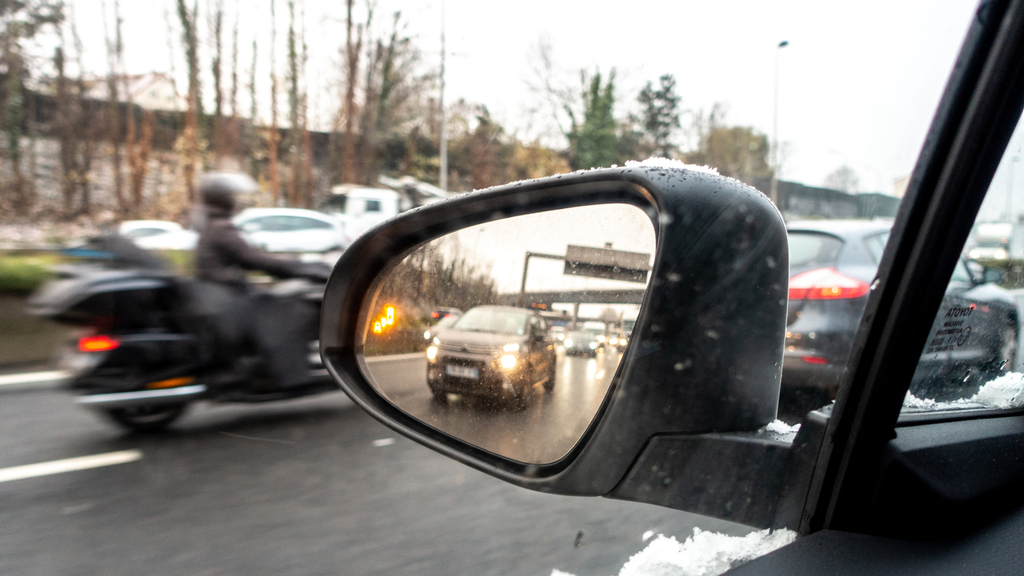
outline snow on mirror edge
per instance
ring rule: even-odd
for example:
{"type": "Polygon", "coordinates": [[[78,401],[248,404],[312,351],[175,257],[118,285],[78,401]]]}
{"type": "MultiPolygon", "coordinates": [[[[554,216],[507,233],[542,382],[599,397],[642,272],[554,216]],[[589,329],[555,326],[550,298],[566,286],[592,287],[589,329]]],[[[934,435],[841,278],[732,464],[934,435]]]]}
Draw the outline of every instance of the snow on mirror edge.
{"type": "Polygon", "coordinates": [[[976,409],[1008,409],[1024,407],[1024,374],[1012,372],[998,377],[983,385],[975,395],[969,398],[943,402],[925,398],[918,398],[908,391],[904,401],[903,408],[903,413],[914,413],[953,410],[976,409]]]}
{"type": "MultiPolygon", "coordinates": [[[[744,536],[731,536],[694,528],[693,534],[680,544],[675,538],[660,535],[643,550],[634,555],[623,565],[618,576],[717,576],[734,567],[769,553],[794,541],[797,536],[796,532],[786,529],[772,531],[768,529],[751,532],[744,536]]],[[[552,571],[551,576],[573,576],[557,569],[552,571]]]]}

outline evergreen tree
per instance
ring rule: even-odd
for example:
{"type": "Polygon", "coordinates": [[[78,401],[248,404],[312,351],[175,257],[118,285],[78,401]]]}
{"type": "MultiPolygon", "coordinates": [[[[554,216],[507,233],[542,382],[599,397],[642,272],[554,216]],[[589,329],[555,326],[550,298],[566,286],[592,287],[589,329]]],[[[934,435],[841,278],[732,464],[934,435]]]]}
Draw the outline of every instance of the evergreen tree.
{"type": "Polygon", "coordinates": [[[673,132],[680,127],[680,118],[679,105],[682,99],[674,92],[676,81],[671,74],[665,74],[659,78],[659,88],[655,89],[650,82],[642,89],[638,97],[638,102],[642,105],[640,124],[650,147],[649,153],[661,157],[672,157],[677,148],[672,142],[673,132]]]}
{"type": "Polygon", "coordinates": [[[607,84],[602,85],[602,77],[599,71],[588,81],[586,71],[581,71],[583,113],[582,122],[577,118],[577,114],[568,106],[564,107],[570,119],[570,130],[566,135],[570,144],[570,163],[574,169],[584,169],[608,166],[615,162],[617,155],[617,135],[618,125],[613,115],[614,101],[614,83],[615,73],[614,68],[608,76],[607,84]]]}

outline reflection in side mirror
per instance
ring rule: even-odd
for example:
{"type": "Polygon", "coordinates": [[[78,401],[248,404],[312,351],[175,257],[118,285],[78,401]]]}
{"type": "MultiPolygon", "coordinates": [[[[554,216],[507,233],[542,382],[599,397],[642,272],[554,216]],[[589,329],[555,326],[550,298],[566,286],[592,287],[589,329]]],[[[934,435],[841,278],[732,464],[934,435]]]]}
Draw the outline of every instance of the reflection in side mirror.
{"type": "Polygon", "coordinates": [[[362,372],[378,392],[400,410],[444,432],[499,455],[530,464],[548,464],[566,455],[584,434],[608,393],[645,294],[655,251],[655,230],[649,214],[630,204],[609,204],[564,209],[503,219],[469,227],[422,244],[383,272],[376,281],[376,295],[364,303],[362,372]],[[440,328],[431,323],[432,311],[448,307],[466,311],[458,319],[440,328]]]}

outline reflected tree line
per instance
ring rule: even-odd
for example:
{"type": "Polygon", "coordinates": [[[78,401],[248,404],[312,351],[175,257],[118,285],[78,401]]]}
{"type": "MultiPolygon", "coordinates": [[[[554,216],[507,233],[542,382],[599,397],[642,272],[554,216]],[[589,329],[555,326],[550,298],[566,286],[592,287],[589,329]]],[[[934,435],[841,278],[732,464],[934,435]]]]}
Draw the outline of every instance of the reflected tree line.
{"type": "Polygon", "coordinates": [[[446,237],[426,244],[416,249],[385,273],[374,307],[370,312],[371,317],[382,314],[388,306],[395,309],[395,323],[376,334],[370,331],[366,344],[366,353],[372,355],[424,350],[426,343],[423,333],[437,321],[430,315],[440,308],[455,308],[464,312],[472,307],[498,303],[498,290],[490,269],[471,260],[455,237],[446,237]]]}

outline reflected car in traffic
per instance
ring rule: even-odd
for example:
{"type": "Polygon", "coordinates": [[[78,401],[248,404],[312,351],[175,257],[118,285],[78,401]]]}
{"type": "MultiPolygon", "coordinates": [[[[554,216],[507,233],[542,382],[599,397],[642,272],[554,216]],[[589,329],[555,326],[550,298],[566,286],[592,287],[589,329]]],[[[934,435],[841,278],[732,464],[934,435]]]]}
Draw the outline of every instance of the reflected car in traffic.
{"type": "Polygon", "coordinates": [[[569,331],[562,342],[567,356],[585,356],[596,357],[599,350],[603,352],[605,344],[597,334],[589,331],[569,331]]]}
{"type": "Polygon", "coordinates": [[[505,401],[519,407],[525,407],[535,395],[539,387],[549,392],[555,387],[556,356],[553,344],[548,336],[546,321],[538,314],[530,310],[504,306],[478,306],[467,311],[451,326],[434,337],[426,352],[427,362],[427,382],[436,403],[447,405],[449,393],[505,401]]]}
{"type": "Polygon", "coordinates": [[[453,313],[445,316],[439,321],[424,332],[424,339],[429,341],[443,330],[449,327],[456,322],[461,315],[453,313]]]}

